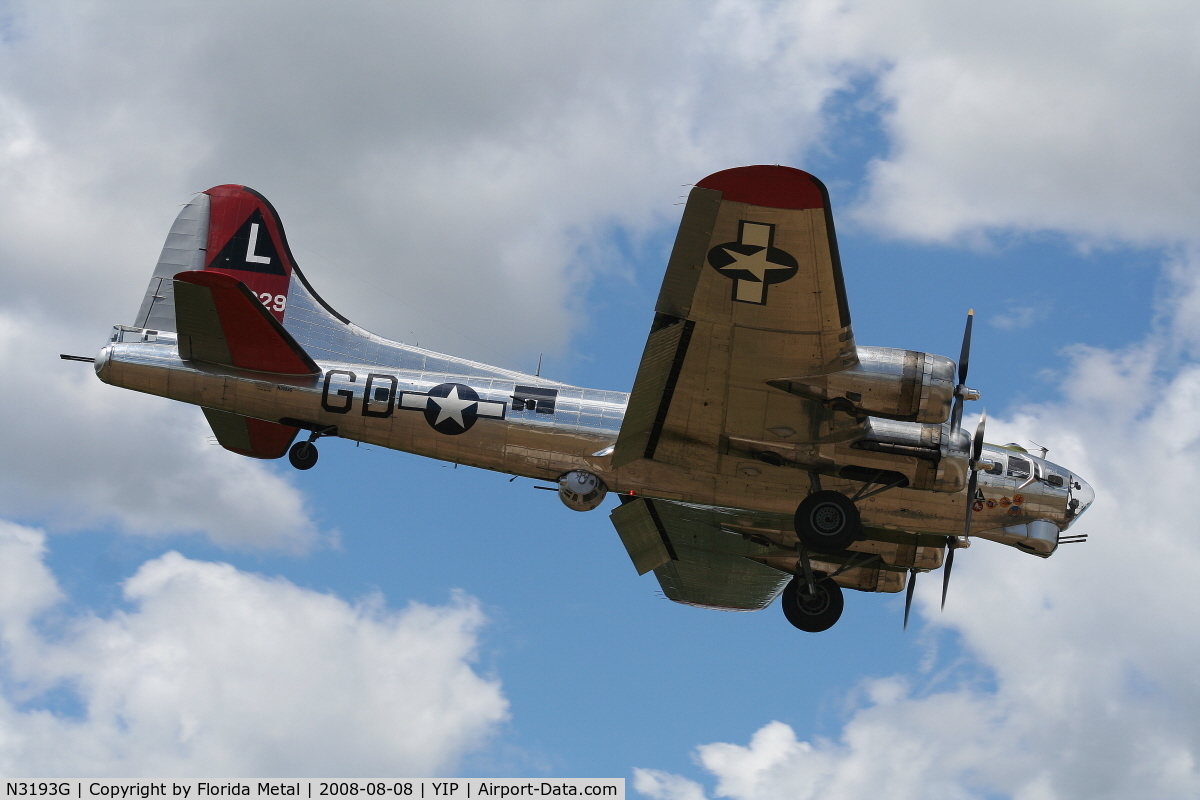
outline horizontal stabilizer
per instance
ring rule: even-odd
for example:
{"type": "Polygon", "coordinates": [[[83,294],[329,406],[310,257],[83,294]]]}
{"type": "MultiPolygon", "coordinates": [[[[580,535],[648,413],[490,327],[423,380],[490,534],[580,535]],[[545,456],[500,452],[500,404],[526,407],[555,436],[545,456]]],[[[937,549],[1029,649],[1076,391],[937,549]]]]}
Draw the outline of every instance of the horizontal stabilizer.
{"type": "Polygon", "coordinates": [[[320,372],[317,365],[244,283],[229,275],[206,271],[188,271],[174,275],[174,298],[180,354],[181,358],[269,373],[293,375],[312,375],[320,372]]]}
{"type": "Polygon", "coordinates": [[[226,449],[241,455],[263,459],[274,459],[282,457],[287,451],[299,429],[294,427],[252,418],[237,414],[203,407],[205,416],[219,444],[226,449]]]}

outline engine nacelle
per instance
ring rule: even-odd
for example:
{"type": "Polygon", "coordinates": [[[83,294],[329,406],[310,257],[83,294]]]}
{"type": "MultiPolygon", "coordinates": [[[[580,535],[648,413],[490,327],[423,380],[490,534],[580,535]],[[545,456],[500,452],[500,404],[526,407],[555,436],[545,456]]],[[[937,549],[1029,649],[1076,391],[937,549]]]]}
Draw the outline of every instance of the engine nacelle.
{"type": "Polygon", "coordinates": [[[870,416],[907,422],[942,423],[949,418],[955,390],[955,362],[947,357],[903,349],[875,347],[856,347],[859,363],[852,367],[824,375],[806,376],[770,381],[772,385],[799,396],[815,400],[855,415],[870,416]]]}
{"type": "Polygon", "coordinates": [[[606,484],[595,474],[581,470],[575,470],[562,475],[558,480],[558,491],[560,499],[569,508],[576,511],[589,511],[599,506],[605,497],[608,490],[606,484]]]}

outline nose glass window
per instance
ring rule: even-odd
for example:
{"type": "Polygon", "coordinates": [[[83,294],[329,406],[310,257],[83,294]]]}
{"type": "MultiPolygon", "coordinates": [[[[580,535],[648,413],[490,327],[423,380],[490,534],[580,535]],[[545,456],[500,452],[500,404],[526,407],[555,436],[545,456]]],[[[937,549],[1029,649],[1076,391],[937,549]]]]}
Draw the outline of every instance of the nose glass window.
{"type": "Polygon", "coordinates": [[[1068,505],[1072,510],[1074,515],[1082,514],[1092,503],[1095,499],[1095,492],[1089,484],[1072,474],[1068,479],[1068,483],[1070,500],[1068,505]]]}
{"type": "Polygon", "coordinates": [[[1030,476],[1030,462],[1024,459],[1017,457],[1010,457],[1008,467],[1008,476],[1014,478],[1025,479],[1030,476]]]}

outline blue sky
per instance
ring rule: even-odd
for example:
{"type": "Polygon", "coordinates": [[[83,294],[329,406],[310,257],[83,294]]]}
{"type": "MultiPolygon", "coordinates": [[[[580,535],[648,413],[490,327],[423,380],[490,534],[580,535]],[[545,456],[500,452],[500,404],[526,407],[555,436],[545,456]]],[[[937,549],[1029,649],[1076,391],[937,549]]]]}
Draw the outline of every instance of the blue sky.
{"type": "Polygon", "coordinates": [[[0,267],[9,287],[0,303],[0,364],[21,381],[2,400],[10,431],[0,481],[0,705],[0,775],[229,777],[414,775],[619,777],[653,800],[896,797],[1188,797],[1200,793],[1197,685],[1190,496],[1195,481],[1198,317],[1196,120],[1168,87],[1196,81],[1190,42],[1200,14],[1175,6],[880,3],[489,4],[472,12],[365,5],[332,17],[320,4],[123,8],[11,3],[0,53],[0,267]],[[858,342],[956,355],[967,308],[977,309],[970,384],[982,390],[992,441],[1038,441],[1095,484],[1102,497],[1078,528],[1093,540],[1042,561],[983,541],[961,555],[946,613],[936,613],[939,574],[921,581],[911,629],[901,632],[903,596],[849,593],[843,620],[825,635],[799,635],[776,609],[733,615],[670,604],[632,568],[603,510],[576,514],[530,482],[341,441],[322,442],[320,465],[306,474],[211,447],[198,410],[109,388],[57,353],[92,353],[111,324],[129,322],[174,213],[193,191],[232,181],[254,186],[280,209],[299,262],[318,290],[349,318],[385,336],[512,367],[589,387],[630,387],[688,183],[741,163],[785,163],[812,171],[830,187],[858,342]]]}

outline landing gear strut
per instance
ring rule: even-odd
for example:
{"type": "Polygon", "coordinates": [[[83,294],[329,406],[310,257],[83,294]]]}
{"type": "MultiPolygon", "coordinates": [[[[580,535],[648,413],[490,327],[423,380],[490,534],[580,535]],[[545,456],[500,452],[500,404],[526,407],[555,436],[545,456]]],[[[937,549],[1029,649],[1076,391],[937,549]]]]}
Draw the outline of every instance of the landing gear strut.
{"type": "Polygon", "coordinates": [[[797,574],[784,589],[781,600],[782,610],[788,622],[798,629],[808,632],[821,632],[833,626],[841,616],[844,602],[840,586],[827,573],[812,570],[807,548],[802,543],[798,549],[797,574]]]}
{"type": "Polygon", "coordinates": [[[820,632],[828,629],[836,623],[841,615],[844,603],[842,591],[836,582],[821,572],[811,572],[813,580],[811,592],[805,576],[798,576],[790,581],[783,591],[781,601],[783,612],[789,623],[800,630],[808,632],[820,632]]]}
{"type": "Polygon", "coordinates": [[[317,462],[319,454],[314,442],[322,436],[335,435],[336,426],[329,426],[323,428],[311,429],[308,439],[294,443],[288,452],[289,461],[297,470],[306,470],[312,468],[317,462]]]}

